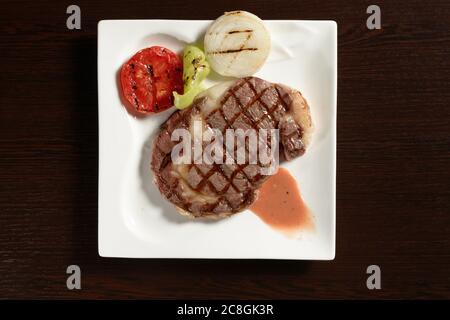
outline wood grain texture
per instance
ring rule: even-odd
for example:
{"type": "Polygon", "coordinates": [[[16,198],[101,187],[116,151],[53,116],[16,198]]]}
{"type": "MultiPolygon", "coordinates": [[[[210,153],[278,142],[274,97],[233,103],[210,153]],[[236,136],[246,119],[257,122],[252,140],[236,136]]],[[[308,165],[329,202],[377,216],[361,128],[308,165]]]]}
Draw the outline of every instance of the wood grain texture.
{"type": "Polygon", "coordinates": [[[65,26],[67,1],[2,1],[0,13],[0,108],[0,298],[360,298],[450,298],[450,128],[450,3],[446,1],[376,1],[382,11],[382,30],[370,31],[365,28],[367,1],[277,1],[277,5],[272,1],[145,1],[75,1],[82,9],[82,31],[68,31],[65,26]],[[265,19],[332,19],[338,22],[338,154],[337,177],[337,256],[333,262],[174,260],[136,260],[99,258],[97,252],[97,214],[98,136],[96,55],[96,23],[102,19],[140,19],[161,18],[184,19],[211,19],[232,8],[249,10],[265,19]],[[65,288],[66,266],[77,263],[82,269],[82,291],[70,291],[65,288]],[[366,266],[377,263],[382,269],[382,291],[366,290],[366,266]]]}

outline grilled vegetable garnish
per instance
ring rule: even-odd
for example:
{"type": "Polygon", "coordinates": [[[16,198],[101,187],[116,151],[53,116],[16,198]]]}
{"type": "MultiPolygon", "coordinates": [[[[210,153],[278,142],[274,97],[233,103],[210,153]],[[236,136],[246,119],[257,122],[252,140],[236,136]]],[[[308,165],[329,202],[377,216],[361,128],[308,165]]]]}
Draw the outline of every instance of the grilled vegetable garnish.
{"type": "Polygon", "coordinates": [[[120,75],[121,84],[123,95],[128,103],[127,108],[130,112],[145,115],[160,112],[169,108],[173,105],[172,91],[181,93],[183,89],[182,72],[182,62],[179,56],[165,47],[154,46],[139,51],[126,63],[122,67],[120,75]]]}
{"type": "Polygon", "coordinates": [[[251,13],[244,11],[231,11],[226,13],[214,21],[207,31],[204,40],[205,53],[213,69],[218,73],[225,76],[242,77],[251,75],[258,71],[268,57],[270,50],[270,36],[261,19],[251,13]]]}
{"type": "Polygon", "coordinates": [[[190,105],[197,94],[203,90],[201,84],[210,72],[210,68],[209,64],[206,60],[205,54],[198,48],[192,45],[189,45],[185,47],[183,54],[183,70],[184,92],[183,96],[175,92],[173,93],[174,97],[174,104],[178,109],[182,109],[190,105]]]}

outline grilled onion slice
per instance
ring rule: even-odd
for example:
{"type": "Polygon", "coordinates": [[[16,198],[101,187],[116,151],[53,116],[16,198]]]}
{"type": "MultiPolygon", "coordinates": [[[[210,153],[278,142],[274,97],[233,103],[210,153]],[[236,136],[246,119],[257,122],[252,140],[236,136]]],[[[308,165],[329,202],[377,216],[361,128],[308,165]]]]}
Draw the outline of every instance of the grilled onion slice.
{"type": "Polygon", "coordinates": [[[205,52],[208,60],[213,70],[222,75],[236,77],[243,77],[252,75],[262,67],[269,54],[271,45],[269,32],[264,25],[262,20],[253,14],[245,11],[233,11],[226,13],[214,21],[206,32],[204,43],[205,52]]]}

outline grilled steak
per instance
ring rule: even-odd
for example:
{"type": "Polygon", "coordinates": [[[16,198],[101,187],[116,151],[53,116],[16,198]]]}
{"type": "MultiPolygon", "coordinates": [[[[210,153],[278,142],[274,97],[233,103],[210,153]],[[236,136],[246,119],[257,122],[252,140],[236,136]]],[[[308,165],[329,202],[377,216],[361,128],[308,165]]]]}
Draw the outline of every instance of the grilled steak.
{"type": "MultiPolygon", "coordinates": [[[[264,163],[236,162],[231,164],[203,163],[180,164],[172,162],[171,151],[178,141],[172,141],[171,136],[175,129],[183,128],[192,132],[193,119],[200,120],[205,130],[218,129],[225,135],[226,129],[279,129],[279,148],[282,159],[290,160],[303,154],[310,140],[313,128],[308,104],[299,92],[285,86],[271,83],[255,77],[248,77],[212,87],[197,97],[189,108],[174,112],[163,125],[154,143],[151,166],[155,176],[155,181],[161,193],[183,213],[196,217],[210,216],[221,217],[236,213],[249,207],[256,198],[257,190],[269,176],[260,172],[270,164],[264,163]]],[[[224,147],[223,154],[231,157],[236,161],[234,152],[224,147]]],[[[265,143],[270,151],[270,137],[265,143]]],[[[248,154],[248,146],[244,149],[248,154]]]]}

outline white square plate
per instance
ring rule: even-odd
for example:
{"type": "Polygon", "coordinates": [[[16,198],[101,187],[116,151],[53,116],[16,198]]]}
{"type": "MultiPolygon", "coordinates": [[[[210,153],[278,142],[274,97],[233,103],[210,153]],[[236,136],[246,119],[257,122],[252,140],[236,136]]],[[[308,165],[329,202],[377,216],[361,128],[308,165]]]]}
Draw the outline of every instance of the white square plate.
{"type": "Polygon", "coordinates": [[[139,119],[128,114],[121,101],[118,83],[118,73],[122,65],[138,50],[155,45],[163,46],[180,53],[185,44],[200,39],[211,21],[161,20],[105,20],[98,23],[99,154],[99,196],[98,203],[99,225],[99,254],[104,257],[153,258],[242,258],[297,259],[329,260],[335,257],[335,184],[336,144],[337,46],[337,24],[333,21],[264,21],[272,37],[272,50],[267,62],[256,75],[268,81],[285,84],[301,91],[309,102],[315,127],[312,143],[304,156],[284,164],[297,180],[303,197],[313,214],[316,231],[302,234],[301,238],[289,238],[268,226],[249,210],[218,221],[208,222],[188,219],[176,213],[175,208],[163,198],[153,184],[150,169],[150,147],[159,125],[175,110],[171,109],[160,114],[139,119]]]}

